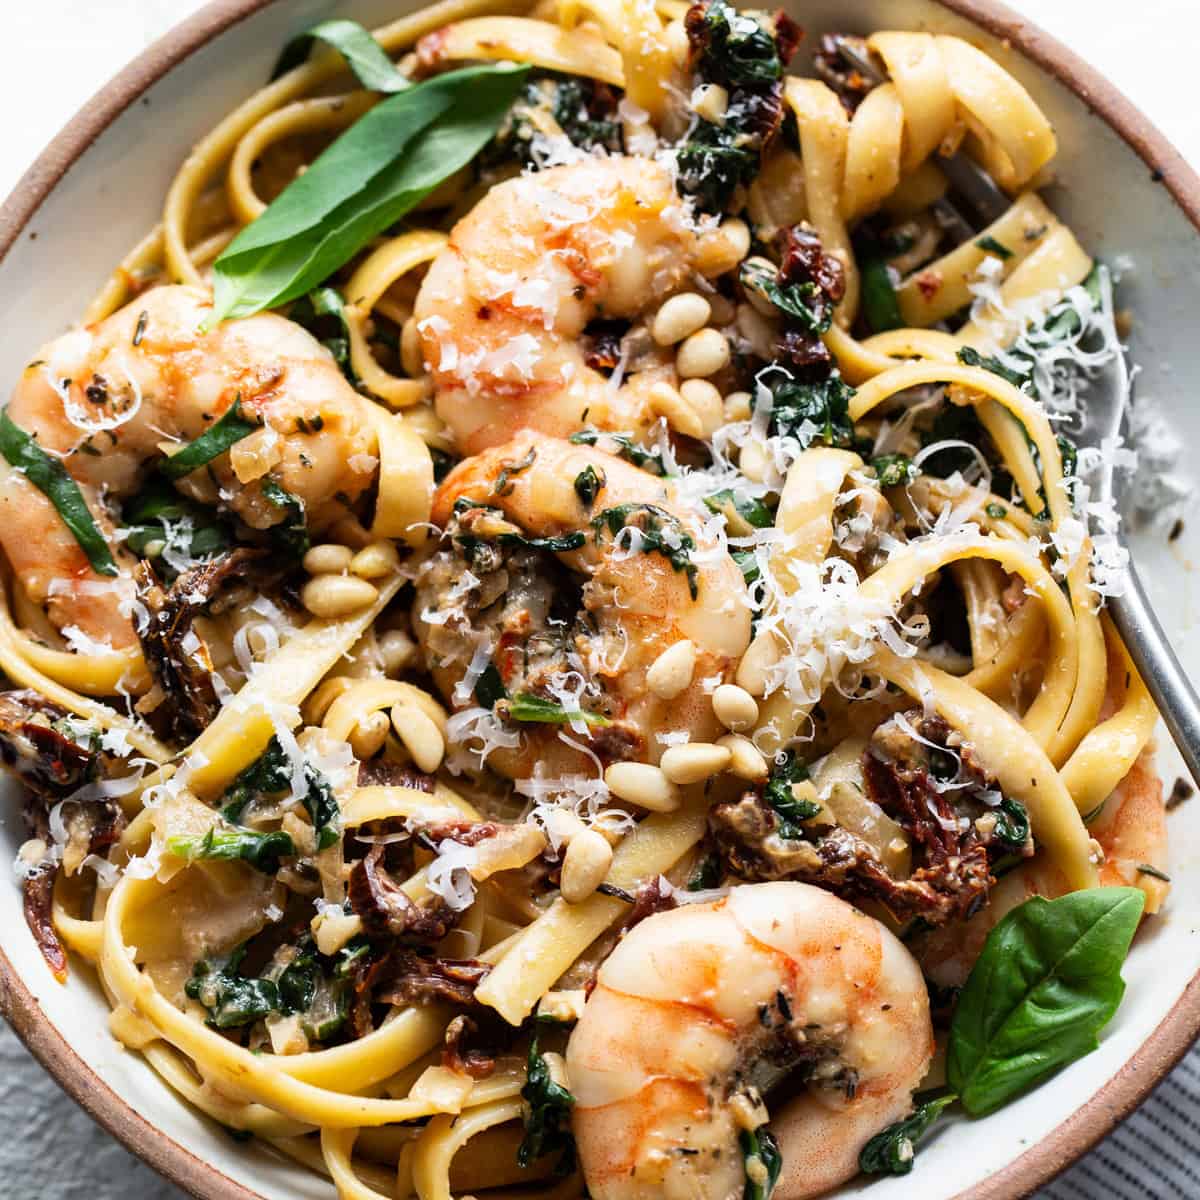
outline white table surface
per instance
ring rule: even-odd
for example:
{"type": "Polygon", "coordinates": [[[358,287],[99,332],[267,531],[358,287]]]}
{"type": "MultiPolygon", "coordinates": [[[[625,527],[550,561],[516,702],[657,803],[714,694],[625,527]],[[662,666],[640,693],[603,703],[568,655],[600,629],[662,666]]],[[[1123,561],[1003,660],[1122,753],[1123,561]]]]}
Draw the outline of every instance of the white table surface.
{"type": "MultiPolygon", "coordinates": [[[[0,111],[10,115],[0,141],[0,195],[6,195],[46,142],[116,70],[174,23],[204,6],[201,0],[0,0],[5,54],[0,75],[0,111]]],[[[0,1200],[172,1200],[183,1195],[125,1152],[64,1097],[6,1027],[0,1030],[0,1200]]],[[[1007,0],[1094,64],[1120,87],[1196,165],[1200,165],[1200,108],[1190,87],[1200,31],[1200,0],[1007,0]]],[[[1107,1200],[1112,1194],[1101,1162],[1121,1150],[1109,1144],[1066,1176],[1044,1200],[1107,1200]]],[[[1191,1078],[1200,1080],[1186,1064],[1171,1082],[1172,1108],[1185,1103],[1197,1118],[1191,1078]]],[[[1143,1173],[1138,1193],[1156,1200],[1200,1194],[1149,1185],[1143,1173]]]]}

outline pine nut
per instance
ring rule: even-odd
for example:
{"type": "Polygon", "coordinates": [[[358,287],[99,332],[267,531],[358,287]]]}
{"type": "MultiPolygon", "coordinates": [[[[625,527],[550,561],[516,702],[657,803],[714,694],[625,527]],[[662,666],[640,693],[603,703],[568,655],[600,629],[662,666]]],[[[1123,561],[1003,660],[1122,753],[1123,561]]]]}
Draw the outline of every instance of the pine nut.
{"type": "Polygon", "coordinates": [[[567,807],[556,807],[545,810],[542,820],[548,839],[555,848],[568,845],[575,836],[588,828],[577,814],[567,807]]]}
{"type": "Polygon", "coordinates": [[[353,552],[348,546],[328,543],[314,546],[307,551],[302,560],[303,567],[310,575],[331,574],[340,574],[347,570],[354,556],[353,552]]]}
{"type": "Polygon", "coordinates": [[[371,758],[383,748],[390,726],[388,714],[382,711],[375,711],[361,717],[349,734],[348,740],[355,757],[361,761],[371,758]]]}
{"type": "Polygon", "coordinates": [[[683,800],[675,785],[669,781],[659,768],[648,764],[632,762],[612,763],[606,770],[604,780],[610,791],[618,798],[651,811],[670,812],[677,810],[683,800]]]}
{"type": "Polygon", "coordinates": [[[758,721],[759,713],[758,704],[752,695],[742,687],[732,684],[721,684],[715,690],[712,697],[713,710],[718,719],[727,728],[734,731],[741,731],[754,727],[758,721]]]}
{"type": "Polygon", "coordinates": [[[729,343],[717,329],[705,328],[686,338],[679,347],[676,358],[676,370],[683,379],[711,376],[728,365],[731,355],[729,343]]]}
{"type": "Polygon", "coordinates": [[[685,403],[698,419],[702,431],[700,436],[708,438],[724,423],[724,411],[721,393],[709,380],[696,378],[683,381],[679,390],[685,403]]]}
{"type": "Polygon", "coordinates": [[[728,770],[739,778],[754,782],[761,782],[766,780],[769,774],[769,768],[765,758],[749,738],[739,734],[728,734],[718,740],[718,744],[729,749],[731,756],[728,770]]]}
{"type": "Polygon", "coordinates": [[[388,541],[381,540],[372,543],[354,555],[349,564],[349,569],[353,575],[366,579],[376,579],[392,574],[400,564],[399,555],[394,545],[388,541]]]}
{"type": "Polygon", "coordinates": [[[406,631],[396,629],[386,632],[378,638],[378,648],[384,671],[389,676],[398,674],[412,664],[416,655],[416,644],[406,631]]]}
{"type": "Polygon", "coordinates": [[[378,591],[370,582],[356,577],[326,574],[311,578],[301,591],[301,599],[305,608],[315,616],[327,619],[342,617],[360,610],[373,602],[378,596],[378,591]]]}
{"type": "Polygon", "coordinates": [[[648,403],[652,412],[665,418],[669,426],[677,432],[692,438],[702,438],[704,432],[702,422],[685,401],[681,393],[664,381],[653,384],[648,393],[648,403]]]}
{"type": "Polygon", "coordinates": [[[730,422],[749,420],[752,413],[750,392],[739,391],[731,393],[724,398],[724,415],[726,420],[730,422]]]}
{"type": "Polygon", "coordinates": [[[725,88],[717,84],[702,84],[694,89],[691,96],[691,108],[703,120],[715,125],[723,125],[729,102],[729,94],[725,88]]]}
{"type": "Polygon", "coordinates": [[[708,321],[711,313],[709,302],[698,293],[688,292],[672,296],[662,304],[652,321],[651,332],[655,341],[662,346],[674,345],[704,327],[708,321]]]}
{"type": "Polygon", "coordinates": [[[775,637],[767,633],[755,637],[740,661],[736,675],[737,684],[754,697],[763,696],[766,692],[767,672],[775,663],[779,656],[775,637]]]}
{"type": "Polygon", "coordinates": [[[418,378],[425,373],[420,334],[415,316],[410,318],[402,325],[401,338],[401,364],[406,375],[410,378],[418,378]]]}
{"type": "Polygon", "coordinates": [[[397,734],[412,756],[415,763],[422,772],[431,773],[440,766],[445,752],[444,738],[436,723],[424,712],[414,705],[400,704],[391,709],[391,722],[397,734]]]}
{"type": "Polygon", "coordinates": [[[738,262],[742,261],[749,253],[751,242],[750,230],[747,224],[739,218],[732,218],[724,221],[719,228],[736,254],[738,262]]]}
{"type": "Polygon", "coordinates": [[[695,668],[696,658],[695,646],[690,640],[684,639],[672,645],[658,656],[647,672],[646,683],[651,692],[662,699],[673,699],[679,695],[691,684],[695,668]]]}
{"type": "Polygon", "coordinates": [[[685,745],[669,747],[662,755],[660,767],[664,775],[673,783],[686,785],[703,781],[725,769],[731,760],[731,751],[726,747],[710,743],[690,743],[685,745]]]}
{"type": "Polygon", "coordinates": [[[563,898],[569,903],[578,903],[590,896],[604,880],[612,863],[613,855],[612,847],[602,835],[592,829],[586,829],[572,838],[564,855],[561,872],[560,889],[563,898]]]}

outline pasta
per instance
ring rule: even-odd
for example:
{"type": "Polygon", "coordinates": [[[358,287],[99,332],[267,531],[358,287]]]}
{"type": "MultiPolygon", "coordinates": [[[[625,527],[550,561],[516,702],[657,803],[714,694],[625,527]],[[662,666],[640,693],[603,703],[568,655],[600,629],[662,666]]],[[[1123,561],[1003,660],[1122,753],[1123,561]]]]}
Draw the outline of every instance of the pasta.
{"type": "Polygon", "coordinates": [[[1158,713],[1102,608],[1124,564],[1114,517],[1088,493],[1095,461],[1065,437],[1092,371],[1119,356],[1110,279],[1035,191],[1056,137],[1034,100],[1000,64],[962,38],[901,31],[821,40],[811,71],[790,64],[802,34],[785,13],[737,12],[723,0],[548,0],[519,13],[487,0],[445,0],[372,33],[341,21],[199,142],[165,195],[162,221],[121,262],[73,331],[31,359],[0,419],[0,670],[0,747],[27,788],[31,835],[18,857],[30,930],[60,981],[70,954],[97,969],[116,1036],[200,1112],[323,1174],[342,1198],[742,1196],[801,1200],[865,1171],[907,1171],[919,1132],[963,1088],[911,1115],[937,1040],[954,1043],[929,990],[965,984],[988,930],[1033,894],[1062,900],[1104,888],[1154,914],[1168,895],[1162,793],[1146,757],[1158,713]],[[1009,196],[1008,210],[962,241],[944,162],[969,157],[1009,196]]]}

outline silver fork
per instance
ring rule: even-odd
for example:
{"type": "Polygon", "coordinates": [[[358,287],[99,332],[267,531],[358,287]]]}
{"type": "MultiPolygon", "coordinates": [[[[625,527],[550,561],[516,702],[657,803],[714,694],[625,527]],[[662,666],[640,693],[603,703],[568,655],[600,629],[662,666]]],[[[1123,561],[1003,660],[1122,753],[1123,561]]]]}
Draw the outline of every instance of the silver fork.
{"type": "MultiPolygon", "coordinates": [[[[1107,610],[1154,701],[1194,781],[1200,787],[1200,698],[1186,675],[1157,618],[1139,576],[1130,557],[1123,592],[1107,598],[1107,610]]],[[[1097,447],[1126,430],[1130,377],[1124,354],[1120,351],[1086,381],[1080,426],[1072,434],[1078,447],[1097,447]]],[[[977,227],[992,223],[1009,207],[1011,201],[980,166],[963,153],[937,159],[956,196],[971,209],[977,227]]],[[[882,83],[886,78],[870,58],[862,55],[854,44],[837,37],[839,56],[872,83],[882,83]]],[[[1096,493],[1102,501],[1112,499],[1119,509],[1121,482],[1110,461],[1102,464],[1096,493]]],[[[955,205],[945,199],[939,202],[949,218],[948,228],[972,228],[955,205]]],[[[1112,289],[1106,273],[1101,286],[1112,289]]]]}

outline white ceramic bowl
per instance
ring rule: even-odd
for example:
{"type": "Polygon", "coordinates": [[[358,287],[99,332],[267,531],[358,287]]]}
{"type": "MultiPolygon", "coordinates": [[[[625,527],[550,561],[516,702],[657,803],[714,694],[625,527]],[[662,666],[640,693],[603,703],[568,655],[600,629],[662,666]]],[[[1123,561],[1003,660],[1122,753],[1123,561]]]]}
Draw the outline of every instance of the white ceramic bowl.
{"type": "MultiPolygon", "coordinates": [[[[14,379],[38,344],[69,326],[115,263],[157,219],[165,188],[192,143],[263,82],[287,36],[334,12],[375,26],[418,6],[409,0],[219,0],[150,49],[98,95],[47,149],[0,212],[0,295],[6,297],[0,379],[14,379]]],[[[1091,251],[1110,260],[1127,255],[1135,265],[1121,284],[1121,301],[1136,313],[1132,355],[1142,368],[1138,394],[1157,397],[1188,445],[1200,444],[1200,415],[1191,400],[1200,387],[1195,313],[1200,309],[1200,181],[1132,106],[1070,52],[991,0],[794,0],[787,6],[813,36],[829,29],[924,28],[966,36],[993,54],[1029,88],[1057,128],[1060,145],[1052,203],[1091,251]]],[[[958,1120],[930,1139],[912,1176],[849,1184],[846,1195],[868,1188],[872,1199],[1005,1200],[1026,1194],[1072,1161],[1140,1101],[1200,1031],[1200,930],[1200,800],[1169,816],[1174,887],[1166,912],[1141,933],[1125,970],[1129,990],[1099,1049],[1000,1114],[978,1122],[958,1120]]],[[[135,1152],[198,1197],[286,1200],[332,1196],[331,1185],[253,1144],[239,1144],[177,1098],[136,1054],[124,1053],[107,1031],[107,1007],[88,971],[76,964],[65,988],[54,982],[26,930],[16,881],[0,876],[0,1009],[67,1091],[135,1152]]],[[[1200,521],[1169,546],[1161,534],[1135,540],[1135,555],[1184,664],[1200,675],[1200,642],[1194,633],[1196,589],[1188,562],[1200,552],[1200,521]]],[[[10,862],[23,836],[15,793],[0,808],[0,862],[10,862]]],[[[1168,788],[1182,768],[1161,736],[1160,767],[1168,788]]]]}

